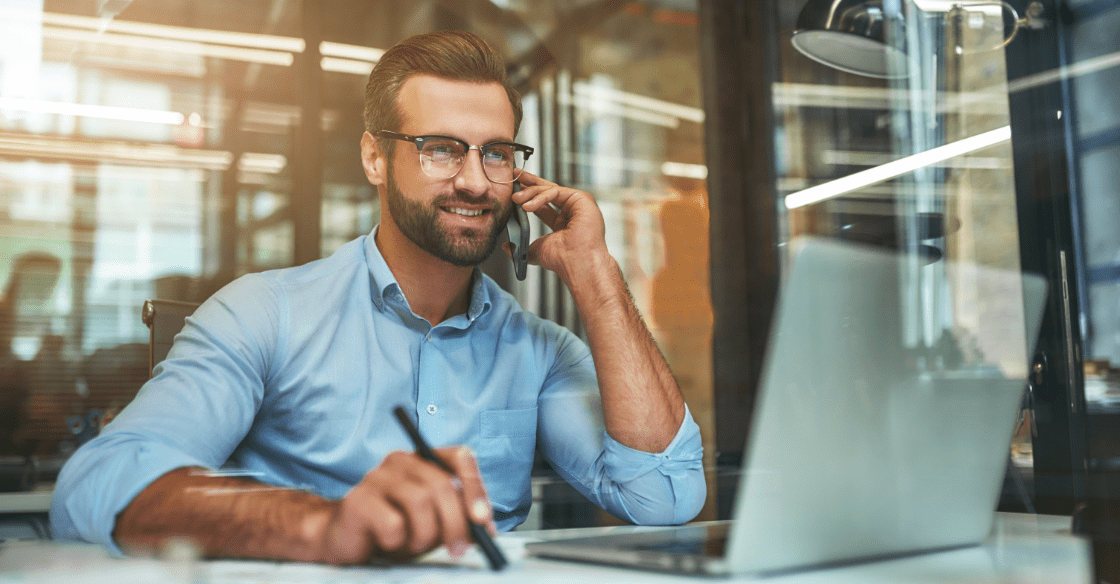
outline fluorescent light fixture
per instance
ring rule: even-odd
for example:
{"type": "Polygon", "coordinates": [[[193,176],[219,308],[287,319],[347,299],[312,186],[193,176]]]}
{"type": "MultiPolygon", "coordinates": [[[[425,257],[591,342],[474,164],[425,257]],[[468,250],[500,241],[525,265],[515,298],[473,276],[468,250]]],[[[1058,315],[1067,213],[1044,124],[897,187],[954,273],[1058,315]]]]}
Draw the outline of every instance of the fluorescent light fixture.
{"type": "Polygon", "coordinates": [[[601,153],[565,152],[561,154],[561,164],[578,164],[596,168],[600,170],[623,170],[638,173],[656,173],[659,169],[659,165],[653,161],[613,156],[601,153]]]}
{"type": "Polygon", "coordinates": [[[800,191],[791,194],[785,197],[785,205],[787,209],[793,209],[836,197],[846,193],[897,177],[923,167],[930,166],[954,157],[966,154],[1009,140],[1011,136],[1010,126],[1006,126],[928,150],[800,191]]]}
{"type": "Polygon", "coordinates": [[[322,57],[320,61],[320,67],[324,71],[355,74],[357,75],[368,76],[372,70],[375,64],[369,61],[348,59],[333,57],[322,57]]]}
{"type": "Polygon", "coordinates": [[[324,56],[337,57],[373,63],[378,62],[383,55],[385,51],[381,49],[356,45],[352,45],[325,41],[320,43],[320,54],[324,56]]]}
{"type": "Polygon", "coordinates": [[[708,168],[704,165],[665,161],[661,166],[661,171],[662,175],[698,179],[702,180],[707,178],[708,168]]]}
{"type": "Polygon", "coordinates": [[[43,37],[70,41],[122,46],[145,50],[150,50],[245,61],[284,66],[290,66],[294,59],[291,52],[229,46],[125,34],[103,33],[50,26],[44,26],[42,31],[43,37]]]}
{"type": "MultiPolygon", "coordinates": [[[[833,150],[824,150],[821,155],[821,162],[825,164],[836,165],[876,166],[890,162],[893,158],[888,154],[868,152],[833,150]]],[[[992,157],[970,156],[962,158],[946,160],[934,165],[940,167],[975,169],[1005,169],[1010,167],[1010,158],[992,157]]]]}
{"type": "Polygon", "coordinates": [[[286,166],[287,161],[285,156],[277,154],[256,153],[246,152],[240,158],[238,164],[238,170],[245,172],[249,172],[273,174],[279,173],[286,166]]]}
{"type": "Polygon", "coordinates": [[[560,94],[557,99],[561,105],[571,105],[585,111],[591,112],[595,114],[623,117],[650,124],[674,129],[680,126],[680,119],[674,116],[596,99],[590,96],[581,94],[571,95],[560,94]]]}
{"type": "Polygon", "coordinates": [[[94,162],[115,163],[127,166],[150,166],[215,170],[227,170],[233,160],[233,154],[227,151],[191,149],[161,144],[144,144],[109,141],[93,141],[49,138],[5,133],[0,133],[0,154],[11,156],[23,156],[46,159],[79,160],[94,162]]]}
{"type": "Polygon", "coordinates": [[[1066,79],[1097,72],[1114,67],[1120,66],[1120,51],[1080,61],[1072,65],[1046,71],[1021,78],[1009,83],[1007,87],[1008,93],[1013,93],[1066,79]]]}
{"type": "Polygon", "coordinates": [[[320,43],[320,52],[323,56],[320,62],[321,70],[345,73],[368,76],[385,51],[375,48],[324,41],[320,43]]]}
{"type": "Polygon", "coordinates": [[[1001,16],[1004,10],[1003,6],[999,2],[986,1],[974,2],[958,0],[913,0],[914,5],[925,12],[949,12],[955,8],[964,10],[970,12],[981,12],[991,16],[1001,16]]]}
{"type": "MultiPolygon", "coordinates": [[[[997,84],[983,90],[964,92],[940,92],[936,95],[934,112],[960,112],[1001,114],[1005,115],[1008,109],[1006,95],[1015,93],[1043,85],[1120,66],[1120,51],[1076,62],[1071,65],[1030,75],[1005,84],[997,84]]],[[[887,88],[821,85],[792,83],[774,83],[773,88],[773,100],[776,108],[811,107],[869,109],[898,109],[896,96],[898,90],[887,88]]]]}
{"type": "Polygon", "coordinates": [[[45,12],[41,14],[43,24],[85,29],[96,31],[112,32],[188,41],[295,52],[302,52],[305,48],[305,41],[301,38],[224,31],[134,22],[45,12]]]}
{"type": "MultiPolygon", "coordinates": [[[[813,107],[863,109],[909,109],[909,105],[899,105],[899,97],[906,94],[896,89],[869,87],[819,85],[795,83],[774,83],[773,88],[773,102],[776,108],[813,107]]],[[[980,91],[958,92],[937,92],[935,100],[934,112],[959,112],[966,109],[970,113],[985,113],[1003,115],[1007,114],[1006,86],[980,91]]]]}
{"type": "Polygon", "coordinates": [[[598,101],[604,100],[630,107],[654,112],[697,123],[704,122],[704,113],[702,109],[678,104],[671,102],[584,82],[575,82],[572,89],[576,95],[598,101]]]}
{"type": "Polygon", "coordinates": [[[109,106],[79,104],[31,99],[0,97],[0,110],[8,110],[28,112],[101,118],[106,119],[176,125],[183,124],[185,116],[178,112],[109,106]]]}

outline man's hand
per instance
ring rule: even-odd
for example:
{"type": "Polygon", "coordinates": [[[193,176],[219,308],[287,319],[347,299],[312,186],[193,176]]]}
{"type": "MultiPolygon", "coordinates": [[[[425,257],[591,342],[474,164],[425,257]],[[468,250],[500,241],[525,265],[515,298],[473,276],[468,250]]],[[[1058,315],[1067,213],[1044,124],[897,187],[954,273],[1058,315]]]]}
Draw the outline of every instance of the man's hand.
{"type": "Polygon", "coordinates": [[[413,453],[392,452],[338,503],[325,528],[322,556],[329,563],[360,563],[376,557],[398,560],[410,559],[444,544],[453,558],[459,558],[470,545],[467,512],[475,523],[486,526],[492,534],[496,534],[491,508],[474,458],[467,448],[436,449],[437,455],[455,469],[455,477],[413,453]]]}
{"type": "Polygon", "coordinates": [[[310,493],[265,485],[242,478],[215,475],[206,469],[186,467],[171,471],[150,484],[118,515],[113,536],[123,549],[141,551],[161,548],[169,536],[187,536],[195,542],[207,557],[261,558],[343,564],[368,562],[372,559],[409,560],[442,544],[446,546],[453,557],[461,556],[470,544],[466,513],[470,511],[472,520],[496,533],[492,512],[474,457],[467,448],[448,448],[435,451],[455,472],[455,477],[412,453],[392,452],[340,501],[330,501],[310,493]]]}
{"type": "Polygon", "coordinates": [[[513,201],[540,219],[554,231],[537,239],[529,245],[529,261],[557,273],[569,289],[586,331],[597,374],[606,429],[612,438],[631,448],[651,452],[661,452],[669,445],[680,427],[685,413],[685,405],[676,382],[633,302],[620,269],[607,250],[603,215],[591,194],[549,182],[523,171],[518,179],[524,189],[512,195],[513,201]]]}
{"type": "Polygon", "coordinates": [[[526,212],[535,213],[553,232],[536,239],[529,246],[529,261],[556,273],[569,285],[575,275],[573,268],[587,265],[590,258],[604,258],[607,254],[604,219],[592,195],[575,189],[558,185],[526,172],[522,172],[518,180],[523,186],[522,190],[513,194],[513,202],[523,205],[526,212]]]}

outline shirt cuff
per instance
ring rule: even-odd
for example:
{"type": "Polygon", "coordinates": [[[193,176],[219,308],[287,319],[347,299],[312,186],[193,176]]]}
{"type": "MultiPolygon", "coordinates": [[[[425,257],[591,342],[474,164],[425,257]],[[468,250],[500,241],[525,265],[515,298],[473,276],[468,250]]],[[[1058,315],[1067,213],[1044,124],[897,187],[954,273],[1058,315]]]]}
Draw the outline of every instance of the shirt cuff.
{"type": "Polygon", "coordinates": [[[679,474],[691,470],[702,469],[703,448],[699,428],[693,419],[686,403],[686,411],[680,427],[674,438],[661,453],[651,453],[633,449],[615,441],[604,429],[604,465],[611,480],[622,483],[626,483],[655,470],[660,470],[662,474],[669,475],[679,474]]]}
{"type": "Polygon", "coordinates": [[[52,506],[63,505],[65,515],[70,519],[73,533],[61,535],[74,535],[81,539],[105,545],[114,556],[123,555],[112,535],[117,515],[129,505],[134,498],[158,478],[175,469],[194,466],[207,467],[204,463],[174,448],[160,443],[132,443],[127,454],[120,450],[125,444],[107,448],[103,455],[89,457],[73,471],[82,475],[72,477],[68,492],[61,499],[57,496],[52,506]]]}

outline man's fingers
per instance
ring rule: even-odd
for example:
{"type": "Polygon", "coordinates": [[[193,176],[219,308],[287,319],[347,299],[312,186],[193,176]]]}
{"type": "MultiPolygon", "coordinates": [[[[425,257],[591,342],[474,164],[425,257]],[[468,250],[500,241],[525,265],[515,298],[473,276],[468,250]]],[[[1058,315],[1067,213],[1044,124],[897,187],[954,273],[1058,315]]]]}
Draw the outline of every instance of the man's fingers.
{"type": "Polygon", "coordinates": [[[394,485],[394,498],[407,508],[406,517],[409,521],[413,550],[418,552],[427,550],[441,543],[451,549],[470,540],[466,516],[459,489],[455,485],[462,480],[433,464],[418,458],[409,467],[411,484],[401,483],[394,485]]]}
{"type": "Polygon", "coordinates": [[[471,450],[465,447],[442,449],[437,454],[447,462],[455,472],[460,484],[461,499],[473,522],[483,525],[488,525],[492,519],[492,509],[479,472],[476,460],[471,450]]]}
{"type": "Polygon", "coordinates": [[[430,486],[420,482],[410,483],[397,483],[389,493],[390,500],[402,510],[407,523],[408,537],[408,551],[417,554],[424,552],[436,546],[441,540],[441,532],[446,530],[445,521],[442,520],[442,513],[439,508],[441,496],[433,493],[430,486]]]}
{"type": "Polygon", "coordinates": [[[375,543],[379,549],[395,552],[406,548],[409,542],[409,523],[403,513],[395,506],[380,498],[377,498],[366,502],[362,505],[363,523],[372,535],[375,543]]]}
{"type": "Polygon", "coordinates": [[[341,502],[337,514],[328,527],[326,535],[326,548],[328,552],[328,562],[346,564],[362,563],[368,560],[375,548],[388,552],[398,551],[407,541],[407,525],[402,515],[383,499],[357,496],[349,496],[341,502]]]}
{"type": "Polygon", "coordinates": [[[533,211],[536,216],[540,218],[542,222],[549,226],[549,228],[555,230],[560,214],[556,209],[548,205],[545,205],[540,208],[533,211]]]}
{"type": "Polygon", "coordinates": [[[518,181],[523,187],[530,186],[535,186],[541,184],[553,184],[534,174],[524,170],[518,175],[518,181]]]}
{"type": "Polygon", "coordinates": [[[473,510],[485,519],[479,522],[487,526],[490,522],[490,510],[474,459],[466,449],[443,449],[437,453],[456,472],[450,473],[412,453],[398,452],[391,454],[342,500],[338,514],[329,529],[328,543],[340,563],[362,562],[377,550],[391,559],[404,559],[430,550],[438,545],[445,545],[453,556],[462,555],[470,541],[466,515],[473,509],[469,501],[483,501],[474,503],[473,510]]]}

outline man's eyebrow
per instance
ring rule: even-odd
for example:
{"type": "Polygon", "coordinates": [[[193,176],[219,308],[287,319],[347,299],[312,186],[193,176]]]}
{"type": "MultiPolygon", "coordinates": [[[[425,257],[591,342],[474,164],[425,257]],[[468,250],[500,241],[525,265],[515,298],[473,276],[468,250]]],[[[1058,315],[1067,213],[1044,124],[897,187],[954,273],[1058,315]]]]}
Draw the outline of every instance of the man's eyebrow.
{"type": "MultiPolygon", "coordinates": [[[[470,143],[470,142],[454,132],[433,131],[429,132],[425,132],[414,134],[418,136],[435,136],[435,135],[455,138],[470,143]]],[[[500,142],[512,143],[515,139],[505,136],[492,137],[492,136],[483,141],[478,143],[478,145],[482,145],[500,142]]]]}
{"type": "Polygon", "coordinates": [[[492,137],[480,142],[478,145],[483,145],[495,143],[512,143],[514,139],[506,137],[492,137]]]}

